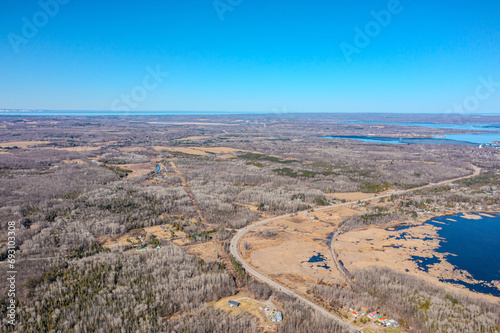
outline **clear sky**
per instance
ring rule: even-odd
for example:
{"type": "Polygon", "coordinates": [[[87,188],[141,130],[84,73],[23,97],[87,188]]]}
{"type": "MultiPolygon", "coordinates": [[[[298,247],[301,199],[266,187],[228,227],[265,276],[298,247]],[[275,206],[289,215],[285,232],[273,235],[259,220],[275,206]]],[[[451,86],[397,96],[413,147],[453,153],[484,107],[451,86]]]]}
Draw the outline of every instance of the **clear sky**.
{"type": "Polygon", "coordinates": [[[148,110],[299,112],[446,112],[456,103],[469,113],[500,113],[500,1],[401,0],[397,6],[397,1],[305,0],[155,0],[132,1],[58,0],[29,1],[25,0],[3,0],[0,18],[0,108],[79,110],[109,110],[113,109],[148,110]],[[370,36],[355,38],[359,31],[370,36]],[[377,23],[372,11],[380,13],[377,23]],[[149,74],[159,70],[160,74],[149,74]]]}

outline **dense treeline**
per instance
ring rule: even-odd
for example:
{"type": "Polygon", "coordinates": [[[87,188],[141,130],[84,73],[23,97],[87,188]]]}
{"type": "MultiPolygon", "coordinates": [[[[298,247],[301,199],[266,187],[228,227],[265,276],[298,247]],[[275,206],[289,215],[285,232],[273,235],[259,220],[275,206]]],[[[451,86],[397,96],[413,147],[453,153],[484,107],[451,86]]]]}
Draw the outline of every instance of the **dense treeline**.
{"type": "MultiPolygon", "coordinates": [[[[71,331],[78,332],[157,332],[164,331],[167,327],[165,319],[179,312],[198,312],[205,302],[214,301],[234,294],[236,289],[234,280],[216,264],[206,264],[195,257],[187,254],[181,248],[171,245],[167,245],[162,248],[140,253],[104,253],[69,262],[53,269],[46,278],[31,280],[26,284],[29,289],[29,298],[21,302],[18,311],[18,330],[25,332],[71,331]]],[[[238,327],[245,326],[252,327],[248,318],[237,320],[219,312],[218,317],[222,317],[238,327]]],[[[210,321],[202,322],[193,327],[193,331],[210,331],[202,325],[211,325],[210,321]]],[[[194,316],[204,316],[203,311],[194,316]]]]}
{"type": "Polygon", "coordinates": [[[375,209],[371,209],[364,213],[350,216],[342,218],[339,224],[339,228],[341,228],[342,232],[346,232],[352,230],[365,227],[377,225],[383,225],[389,223],[409,221],[405,215],[398,213],[394,213],[387,209],[379,207],[375,207],[375,209]]]}
{"type": "Polygon", "coordinates": [[[465,333],[494,332],[500,332],[500,303],[493,303],[476,298],[468,297],[461,293],[451,294],[440,288],[417,278],[386,268],[371,267],[366,269],[359,269],[352,272],[355,281],[353,289],[321,284],[310,286],[310,291],[329,303],[336,309],[347,305],[354,308],[363,308],[373,311],[377,311],[398,320],[404,326],[411,328],[411,332],[442,332],[450,333],[461,332],[465,333]]]}
{"type": "Polygon", "coordinates": [[[280,292],[276,292],[275,296],[278,301],[282,302],[285,312],[284,321],[276,326],[278,333],[286,333],[293,332],[300,333],[321,332],[346,333],[351,331],[344,326],[339,324],[338,322],[328,318],[321,314],[313,310],[307,305],[296,299],[280,292]]]}
{"type": "Polygon", "coordinates": [[[198,310],[171,320],[166,324],[163,332],[183,332],[204,333],[219,332],[223,333],[242,332],[254,333],[263,331],[257,326],[255,318],[251,315],[247,313],[236,315],[230,315],[224,311],[215,309],[211,307],[202,307],[198,310]]]}

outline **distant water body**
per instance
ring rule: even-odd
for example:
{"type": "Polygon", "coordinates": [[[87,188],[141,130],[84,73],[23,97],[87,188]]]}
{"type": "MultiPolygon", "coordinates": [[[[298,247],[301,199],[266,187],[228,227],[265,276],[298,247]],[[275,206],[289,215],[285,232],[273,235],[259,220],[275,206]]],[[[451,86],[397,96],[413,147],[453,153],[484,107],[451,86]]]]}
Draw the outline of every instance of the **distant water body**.
{"type": "Polygon", "coordinates": [[[351,124],[366,124],[389,125],[405,126],[416,127],[425,127],[443,129],[467,130],[480,131],[500,131],[500,123],[474,123],[452,124],[447,124],[445,123],[441,124],[437,123],[415,122],[392,122],[370,121],[359,121],[355,122],[345,122],[351,124]]]}
{"type": "Polygon", "coordinates": [[[475,123],[453,124],[445,124],[418,122],[391,122],[369,121],[361,121],[357,122],[345,122],[349,124],[366,124],[389,125],[416,127],[425,127],[438,129],[442,129],[447,138],[428,138],[424,139],[418,138],[401,138],[385,137],[363,136],[326,136],[330,138],[347,139],[353,139],[364,142],[400,144],[442,144],[465,145],[477,146],[484,144],[489,144],[495,142],[500,142],[500,123],[475,123]],[[484,133],[476,132],[461,134],[446,134],[446,129],[473,131],[487,131],[493,133],[484,133]]]}
{"type": "MultiPolygon", "coordinates": [[[[471,274],[474,279],[482,282],[474,284],[465,282],[458,280],[441,280],[444,282],[448,282],[462,285],[473,291],[489,294],[500,297],[500,290],[490,284],[493,281],[500,281],[500,214],[496,213],[488,214],[489,216],[474,213],[481,219],[465,219],[463,214],[458,214],[454,216],[445,216],[433,218],[425,223],[438,227],[438,235],[441,239],[439,248],[435,251],[445,255],[446,260],[460,270],[464,270],[471,274]]],[[[437,257],[429,258],[416,257],[412,257],[422,271],[428,271],[431,265],[438,263],[440,261],[437,257]]],[[[408,227],[403,227],[396,230],[403,230],[408,227]]]]}
{"type": "MultiPolygon", "coordinates": [[[[482,143],[478,143],[451,139],[437,138],[400,138],[390,137],[368,136],[323,136],[324,138],[341,139],[351,139],[369,143],[401,144],[437,144],[458,145],[477,146],[482,143]]],[[[500,134],[498,139],[500,141],[500,134]]]]}
{"type": "MultiPolygon", "coordinates": [[[[373,121],[349,121],[344,124],[373,124],[436,128],[445,130],[449,129],[479,131],[488,131],[492,133],[447,134],[445,138],[430,138],[426,139],[416,138],[400,138],[361,136],[326,136],[330,138],[353,139],[365,142],[403,144],[444,144],[467,145],[475,145],[486,144],[494,142],[500,142],[500,123],[476,123],[454,124],[444,124],[420,122],[395,122],[373,121]]],[[[68,111],[62,110],[29,110],[23,111],[0,112],[0,117],[3,116],[120,116],[124,117],[133,116],[185,116],[234,115],[257,114],[265,115],[274,113],[264,112],[232,111],[231,112],[209,111],[76,111],[72,110],[68,111]]],[[[281,115],[287,114],[277,113],[281,115]]]]}
{"type": "Polygon", "coordinates": [[[484,144],[491,144],[495,142],[500,142],[500,133],[496,134],[492,133],[475,134],[469,133],[471,134],[452,134],[446,135],[446,138],[400,138],[390,137],[368,136],[323,136],[321,137],[336,139],[351,139],[369,143],[401,144],[430,144],[437,145],[435,144],[454,145],[477,146],[484,144]]]}

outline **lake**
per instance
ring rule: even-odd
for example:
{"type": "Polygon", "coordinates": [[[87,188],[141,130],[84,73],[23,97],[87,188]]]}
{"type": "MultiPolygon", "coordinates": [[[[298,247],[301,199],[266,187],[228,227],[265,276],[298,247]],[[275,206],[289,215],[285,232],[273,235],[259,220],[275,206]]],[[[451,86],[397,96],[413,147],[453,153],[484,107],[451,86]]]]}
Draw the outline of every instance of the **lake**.
{"type": "Polygon", "coordinates": [[[351,139],[369,143],[401,144],[427,144],[456,145],[477,146],[485,144],[491,144],[495,146],[500,146],[492,142],[500,142],[500,132],[498,133],[482,133],[474,134],[476,133],[458,134],[447,134],[445,138],[401,138],[395,137],[373,136],[321,136],[325,138],[340,139],[351,139]]]}
{"type": "MultiPolygon", "coordinates": [[[[467,137],[458,138],[454,139],[442,138],[400,138],[394,137],[372,136],[321,136],[325,138],[340,139],[351,139],[369,143],[401,144],[437,144],[454,145],[458,145],[477,146],[483,143],[488,143],[492,141],[481,142],[477,142],[463,141],[467,137]]],[[[477,141],[482,141],[480,136],[476,136],[473,138],[477,141]]],[[[500,134],[498,134],[496,141],[500,141],[500,134]]]]}
{"type": "MultiPolygon", "coordinates": [[[[459,269],[469,272],[475,280],[484,281],[476,284],[472,284],[457,280],[441,280],[444,282],[448,282],[462,285],[473,291],[490,294],[500,297],[500,290],[489,284],[493,281],[500,281],[500,214],[494,213],[486,215],[475,213],[480,219],[471,219],[465,218],[463,214],[459,214],[452,216],[444,216],[434,218],[426,222],[439,228],[438,234],[441,239],[440,245],[436,252],[444,254],[447,261],[459,269]],[[450,218],[456,221],[449,221],[450,218]]],[[[440,260],[436,257],[432,258],[412,257],[422,271],[428,271],[429,267],[440,260]]]]}
{"type": "Polygon", "coordinates": [[[450,124],[442,123],[444,124],[437,123],[415,122],[395,122],[373,121],[351,121],[345,123],[354,124],[366,124],[389,125],[405,126],[416,127],[425,127],[443,129],[467,130],[480,131],[500,131],[500,123],[470,123],[450,124]]]}
{"type": "Polygon", "coordinates": [[[352,139],[364,142],[373,143],[400,144],[434,144],[459,145],[478,146],[484,144],[490,144],[494,142],[500,142],[500,123],[476,123],[454,124],[442,124],[418,122],[399,122],[359,121],[357,122],[351,121],[345,123],[352,124],[366,124],[389,125],[417,127],[423,127],[443,129],[442,133],[447,137],[443,138],[404,138],[377,136],[322,136],[327,138],[342,139],[352,139]],[[462,134],[446,134],[446,129],[480,131],[489,131],[493,133],[486,133],[474,132],[462,134]]]}

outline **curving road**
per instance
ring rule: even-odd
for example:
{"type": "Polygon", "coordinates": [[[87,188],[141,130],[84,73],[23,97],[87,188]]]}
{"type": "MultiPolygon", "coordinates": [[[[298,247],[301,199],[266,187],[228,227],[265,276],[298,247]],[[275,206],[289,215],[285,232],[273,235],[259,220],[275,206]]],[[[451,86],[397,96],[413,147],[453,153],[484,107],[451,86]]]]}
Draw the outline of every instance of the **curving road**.
{"type": "MultiPolygon", "coordinates": [[[[242,265],[248,273],[278,290],[284,293],[299,299],[324,315],[336,321],[347,329],[356,332],[360,329],[358,327],[352,326],[320,306],[308,300],[257,271],[245,262],[241,257],[238,250],[238,244],[240,239],[250,230],[254,228],[268,223],[277,220],[292,216],[293,214],[286,214],[284,215],[263,220],[247,226],[239,230],[233,238],[231,242],[231,253],[242,265]]],[[[480,174],[481,169],[473,165],[471,166],[474,170],[472,174],[467,176],[452,179],[436,183],[432,183],[424,186],[407,190],[403,190],[369,198],[342,203],[314,209],[318,211],[354,204],[353,203],[369,201],[382,198],[389,197],[393,195],[400,195],[420,190],[437,187],[449,184],[459,180],[470,178],[480,174]]],[[[296,214],[302,215],[307,213],[307,211],[303,211],[296,214]]]]}

